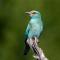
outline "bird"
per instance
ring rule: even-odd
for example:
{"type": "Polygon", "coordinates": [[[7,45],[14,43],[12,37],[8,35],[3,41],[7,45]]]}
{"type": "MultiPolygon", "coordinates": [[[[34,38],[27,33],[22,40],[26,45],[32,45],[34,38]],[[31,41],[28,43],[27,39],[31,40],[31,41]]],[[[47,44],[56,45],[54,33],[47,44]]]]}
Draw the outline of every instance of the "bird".
{"type": "Polygon", "coordinates": [[[27,39],[33,38],[34,40],[34,37],[39,38],[39,37],[41,34],[43,30],[43,22],[41,17],[41,13],[39,11],[33,10],[32,11],[26,12],[24,12],[30,16],[30,21],[28,23],[25,33],[26,39],[25,40],[25,44],[24,55],[27,55],[28,51],[29,53],[30,47],[27,43],[27,39]]]}

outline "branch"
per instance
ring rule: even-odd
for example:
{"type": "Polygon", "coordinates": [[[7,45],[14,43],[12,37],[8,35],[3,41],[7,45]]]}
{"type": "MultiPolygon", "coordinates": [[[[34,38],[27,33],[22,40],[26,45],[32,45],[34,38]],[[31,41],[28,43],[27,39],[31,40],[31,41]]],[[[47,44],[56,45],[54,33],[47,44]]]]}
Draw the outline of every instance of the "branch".
{"type": "Polygon", "coordinates": [[[39,42],[37,38],[35,36],[35,39],[27,39],[27,42],[34,53],[36,55],[33,55],[34,58],[38,60],[48,60],[45,56],[42,49],[40,47],[39,49],[38,42],[39,42]]]}

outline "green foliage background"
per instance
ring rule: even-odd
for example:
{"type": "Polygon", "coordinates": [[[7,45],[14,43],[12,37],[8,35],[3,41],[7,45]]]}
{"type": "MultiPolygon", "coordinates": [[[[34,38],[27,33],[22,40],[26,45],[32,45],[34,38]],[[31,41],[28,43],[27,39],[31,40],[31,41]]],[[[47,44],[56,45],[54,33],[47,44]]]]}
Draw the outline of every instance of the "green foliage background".
{"type": "Polygon", "coordinates": [[[27,11],[33,10],[37,10],[41,12],[43,21],[44,23],[44,31],[41,37],[40,38],[40,46],[43,50],[45,54],[49,59],[50,60],[60,60],[60,1],[58,0],[0,0],[0,60],[34,60],[32,56],[32,52],[30,51],[28,55],[26,56],[23,55],[24,43],[24,34],[27,24],[29,20],[29,16],[28,18],[27,15],[24,13],[27,11]]]}

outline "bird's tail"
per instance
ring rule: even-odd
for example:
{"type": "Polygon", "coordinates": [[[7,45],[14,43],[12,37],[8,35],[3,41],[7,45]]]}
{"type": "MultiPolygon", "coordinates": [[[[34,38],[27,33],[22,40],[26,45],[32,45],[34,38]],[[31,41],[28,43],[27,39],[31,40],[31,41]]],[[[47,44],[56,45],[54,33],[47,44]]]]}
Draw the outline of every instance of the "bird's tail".
{"type": "Polygon", "coordinates": [[[27,55],[28,51],[29,53],[30,48],[27,42],[27,38],[25,41],[25,43],[24,54],[25,55],[27,55]]]}

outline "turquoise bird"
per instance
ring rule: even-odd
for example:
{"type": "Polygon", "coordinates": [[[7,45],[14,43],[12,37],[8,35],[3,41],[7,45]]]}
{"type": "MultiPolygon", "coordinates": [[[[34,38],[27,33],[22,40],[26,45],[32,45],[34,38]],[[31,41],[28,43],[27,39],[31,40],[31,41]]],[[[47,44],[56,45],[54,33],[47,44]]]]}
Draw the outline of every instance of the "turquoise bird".
{"type": "Polygon", "coordinates": [[[30,18],[30,20],[26,29],[25,36],[26,36],[25,43],[24,55],[27,55],[28,51],[29,53],[30,48],[26,41],[27,41],[28,38],[35,38],[33,37],[39,38],[39,35],[40,37],[42,30],[43,32],[43,23],[41,17],[41,13],[39,11],[33,10],[29,12],[25,12],[28,14],[29,14],[30,18]]]}

